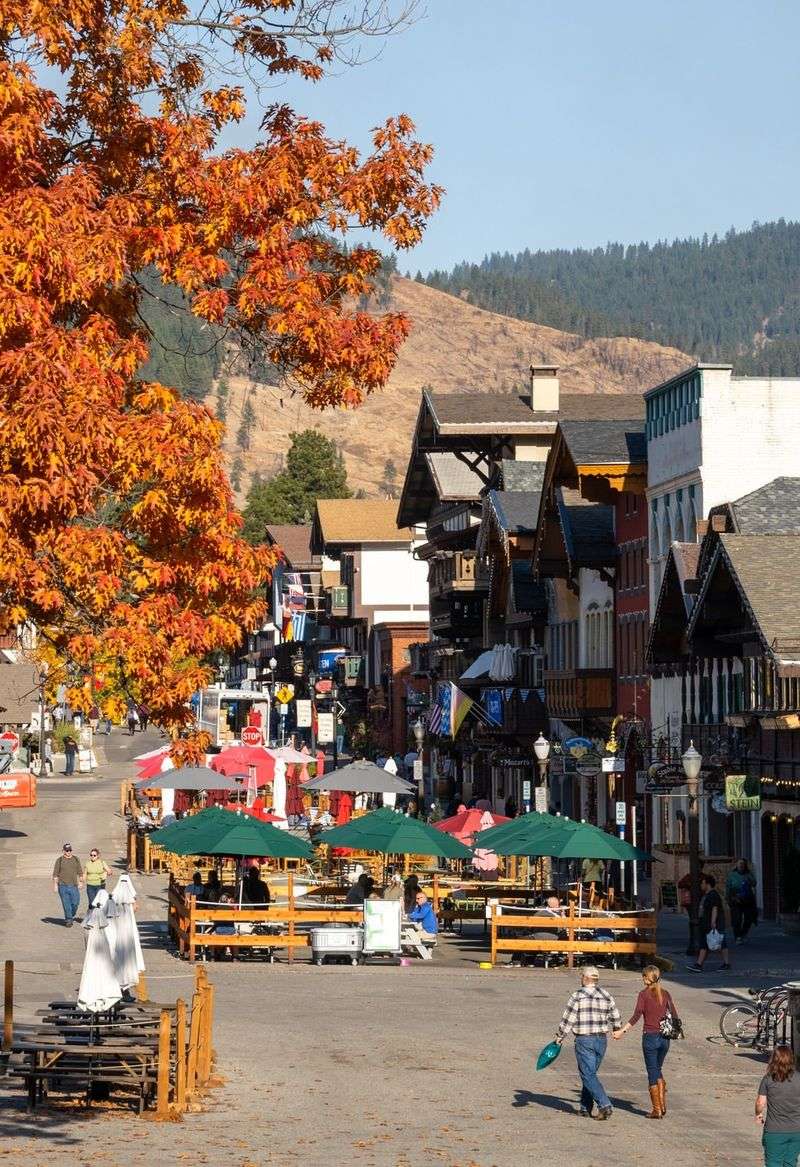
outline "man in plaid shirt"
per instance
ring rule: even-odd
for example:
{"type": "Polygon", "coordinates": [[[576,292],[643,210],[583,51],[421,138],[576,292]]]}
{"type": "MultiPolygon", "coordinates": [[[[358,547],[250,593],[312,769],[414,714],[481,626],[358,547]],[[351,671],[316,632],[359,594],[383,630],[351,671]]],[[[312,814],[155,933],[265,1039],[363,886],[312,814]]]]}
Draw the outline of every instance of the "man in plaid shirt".
{"type": "Polygon", "coordinates": [[[610,1100],[598,1077],[598,1071],[606,1052],[609,1027],[616,1031],[621,1027],[621,1017],[613,997],[599,986],[599,972],[595,966],[587,966],[582,970],[581,987],[570,996],[554,1039],[561,1044],[565,1035],[570,1032],[574,1033],[576,1058],[581,1079],[580,1115],[590,1118],[594,1102],[599,1110],[593,1117],[598,1120],[607,1120],[613,1112],[610,1100]]]}

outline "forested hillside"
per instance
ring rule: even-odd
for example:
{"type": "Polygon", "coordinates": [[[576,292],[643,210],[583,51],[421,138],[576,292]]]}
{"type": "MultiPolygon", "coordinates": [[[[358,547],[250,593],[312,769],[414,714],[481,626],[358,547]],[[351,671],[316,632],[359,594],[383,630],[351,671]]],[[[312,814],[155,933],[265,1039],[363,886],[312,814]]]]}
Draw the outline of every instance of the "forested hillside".
{"type": "Polygon", "coordinates": [[[800,374],[800,223],[781,220],[726,235],[637,245],[610,244],[603,248],[493,254],[479,263],[461,263],[450,272],[433,271],[423,282],[488,310],[589,336],[636,336],[675,347],[705,360],[733,360],[739,373],[800,374]]]}

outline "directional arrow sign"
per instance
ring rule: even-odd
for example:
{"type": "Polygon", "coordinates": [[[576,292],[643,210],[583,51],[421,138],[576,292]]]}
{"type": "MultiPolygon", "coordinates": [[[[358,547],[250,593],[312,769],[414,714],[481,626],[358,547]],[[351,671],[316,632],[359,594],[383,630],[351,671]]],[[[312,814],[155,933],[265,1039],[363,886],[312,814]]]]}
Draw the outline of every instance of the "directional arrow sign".
{"type": "Polygon", "coordinates": [[[347,711],[345,706],[341,702],[337,701],[336,706],[337,717],[342,717],[347,711]]]}

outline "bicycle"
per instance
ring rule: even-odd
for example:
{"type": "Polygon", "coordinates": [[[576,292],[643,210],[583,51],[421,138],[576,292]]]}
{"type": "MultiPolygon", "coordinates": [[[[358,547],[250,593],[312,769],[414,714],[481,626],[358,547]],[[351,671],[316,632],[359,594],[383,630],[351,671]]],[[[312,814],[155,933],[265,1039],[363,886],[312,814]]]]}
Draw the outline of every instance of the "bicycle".
{"type": "Polygon", "coordinates": [[[788,987],[784,984],[761,990],[748,990],[755,1003],[738,1002],[725,1008],[720,1017],[719,1026],[722,1037],[730,1045],[767,1051],[788,1040],[788,987]]]}

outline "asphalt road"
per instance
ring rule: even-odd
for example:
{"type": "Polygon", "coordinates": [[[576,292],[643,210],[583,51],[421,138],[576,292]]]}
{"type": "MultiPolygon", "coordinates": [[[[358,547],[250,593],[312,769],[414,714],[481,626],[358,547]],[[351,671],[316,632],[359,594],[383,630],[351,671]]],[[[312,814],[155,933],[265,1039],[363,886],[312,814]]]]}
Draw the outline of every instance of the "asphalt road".
{"type": "MultiPolygon", "coordinates": [[[[479,970],[479,932],[464,942],[444,940],[434,962],[403,968],[224,963],[208,966],[217,990],[216,1051],[225,1085],[209,1094],[205,1111],[164,1127],[124,1114],[93,1113],[88,1119],[58,1107],[31,1118],[25,1115],[19,1090],[0,1082],[0,1151],[6,1164],[44,1165],[67,1152],[71,1162],[131,1167],[162,1161],[245,1167],[296,1163],[317,1167],[349,1163],[372,1167],[511,1167],[526,1162],[556,1167],[568,1161],[585,1167],[674,1161],[683,1167],[748,1166],[762,1161],[751,1105],[764,1063],[720,1044],[716,1029],[720,1008],[751,983],[775,982],[792,974],[798,955],[796,943],[762,926],[752,947],[736,950],[734,975],[711,972],[695,978],[682,970],[683,921],[663,919],[662,950],[674,954],[678,968],[669,983],[689,1033],[687,1041],[676,1044],[667,1061],[670,1113],[662,1123],[645,1119],[649,1104],[638,1033],[612,1045],[601,1074],[616,1107],[613,1119],[601,1125],[576,1115],[577,1075],[569,1046],[550,1070],[535,1072],[535,1054],[550,1038],[577,975],[560,970],[511,969],[479,970]]],[[[99,845],[112,866],[123,866],[124,825],[117,815],[119,779],[129,772],[131,756],[159,743],[152,732],[132,739],[112,734],[102,777],[43,783],[37,809],[3,814],[0,826],[0,955],[16,959],[18,1019],[26,1021],[50,998],[76,990],[83,953],[82,929],[64,930],[50,880],[52,861],[66,838],[83,858],[91,845],[99,845]]],[[[167,1001],[190,992],[192,971],[169,951],[164,940],[164,879],[139,877],[140,917],[151,997],[167,1001]]],[[[603,977],[626,1016],[640,985],[637,973],[618,971],[603,977]]]]}

